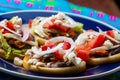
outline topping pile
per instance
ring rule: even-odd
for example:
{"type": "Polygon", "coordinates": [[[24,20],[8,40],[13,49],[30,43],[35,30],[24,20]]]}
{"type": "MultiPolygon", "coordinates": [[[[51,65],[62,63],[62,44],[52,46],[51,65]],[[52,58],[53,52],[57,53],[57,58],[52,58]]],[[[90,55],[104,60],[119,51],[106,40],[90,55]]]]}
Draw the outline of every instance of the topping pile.
{"type": "Polygon", "coordinates": [[[12,60],[13,61],[15,65],[22,66],[25,68],[28,68],[28,65],[34,65],[36,66],[53,68],[60,67],[77,66],[81,65],[82,60],[87,62],[90,58],[103,57],[110,56],[116,54],[120,52],[119,48],[120,46],[120,35],[117,31],[113,30],[103,31],[98,27],[98,32],[91,29],[92,30],[83,30],[83,24],[79,22],[74,21],[73,19],[66,15],[62,13],[58,13],[58,14],[50,16],[51,17],[37,17],[33,19],[29,20],[29,24],[23,24],[22,26],[22,19],[17,16],[14,17],[9,20],[5,19],[0,22],[0,44],[1,42],[0,48],[4,50],[4,53],[2,57],[8,60],[12,60]]]}

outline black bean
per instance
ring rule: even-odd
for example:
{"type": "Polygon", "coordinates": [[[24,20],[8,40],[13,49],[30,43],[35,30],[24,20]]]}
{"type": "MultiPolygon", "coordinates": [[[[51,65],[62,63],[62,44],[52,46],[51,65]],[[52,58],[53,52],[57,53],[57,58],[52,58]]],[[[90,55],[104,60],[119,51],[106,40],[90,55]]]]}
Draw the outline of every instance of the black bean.
{"type": "Polygon", "coordinates": [[[44,56],[43,54],[42,61],[45,62],[51,62],[51,58],[56,58],[54,54],[45,54],[44,56]]]}

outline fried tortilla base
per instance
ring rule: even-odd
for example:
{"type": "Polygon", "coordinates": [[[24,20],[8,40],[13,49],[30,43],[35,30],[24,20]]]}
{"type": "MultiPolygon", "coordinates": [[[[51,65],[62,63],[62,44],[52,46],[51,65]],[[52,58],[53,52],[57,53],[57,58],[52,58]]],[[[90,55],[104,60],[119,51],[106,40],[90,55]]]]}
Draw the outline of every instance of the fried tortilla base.
{"type": "Polygon", "coordinates": [[[24,58],[23,61],[23,67],[29,70],[36,72],[44,73],[45,74],[49,74],[60,75],[71,74],[75,74],[80,73],[86,70],[86,62],[84,61],[81,62],[81,65],[77,66],[63,67],[54,68],[42,67],[38,66],[38,67],[35,65],[30,65],[27,63],[29,59],[29,56],[28,56],[24,58]]]}
{"type": "Polygon", "coordinates": [[[96,58],[91,58],[86,62],[90,65],[96,66],[99,65],[112,63],[120,62],[120,53],[116,54],[106,57],[96,58]]]}

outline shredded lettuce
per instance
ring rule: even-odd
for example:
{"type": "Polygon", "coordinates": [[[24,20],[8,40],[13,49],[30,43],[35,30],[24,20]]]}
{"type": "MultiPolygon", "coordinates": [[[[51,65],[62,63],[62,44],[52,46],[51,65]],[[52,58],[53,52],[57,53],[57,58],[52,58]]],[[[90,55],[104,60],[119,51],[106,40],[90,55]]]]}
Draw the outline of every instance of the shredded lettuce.
{"type": "Polygon", "coordinates": [[[83,24],[82,23],[76,22],[77,25],[73,28],[73,30],[79,33],[82,33],[83,31],[83,24]]]}
{"type": "Polygon", "coordinates": [[[2,46],[6,53],[5,57],[8,58],[10,54],[12,49],[8,44],[6,40],[5,38],[4,40],[4,38],[1,31],[0,32],[0,41],[2,45],[2,46]]]}
{"type": "Polygon", "coordinates": [[[19,50],[12,48],[12,53],[18,56],[22,56],[20,57],[24,56],[24,53],[28,50],[25,49],[19,50]]]}
{"type": "Polygon", "coordinates": [[[18,50],[13,48],[8,44],[6,40],[3,36],[1,30],[0,32],[0,41],[2,46],[5,51],[5,58],[8,59],[9,58],[11,53],[16,55],[19,56],[24,56],[24,54],[27,50],[26,49],[18,50]]]}

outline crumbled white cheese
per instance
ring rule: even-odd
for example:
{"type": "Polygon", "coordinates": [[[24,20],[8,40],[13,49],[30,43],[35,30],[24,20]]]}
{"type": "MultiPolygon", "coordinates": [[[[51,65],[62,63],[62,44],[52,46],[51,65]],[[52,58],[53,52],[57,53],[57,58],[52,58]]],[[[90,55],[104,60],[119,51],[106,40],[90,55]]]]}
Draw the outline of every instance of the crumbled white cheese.
{"type": "Polygon", "coordinates": [[[75,53],[73,52],[69,52],[65,54],[64,59],[64,60],[67,64],[68,66],[71,62],[72,63],[75,65],[80,65],[81,61],[81,59],[77,57],[75,53]]]}
{"type": "Polygon", "coordinates": [[[49,63],[51,62],[47,63],[48,64],[44,66],[46,67],[51,67],[51,63],[49,63]]]}
{"type": "Polygon", "coordinates": [[[75,60],[74,58],[72,62],[76,65],[80,65],[82,60],[81,58],[75,57],[75,60]]]}
{"type": "Polygon", "coordinates": [[[120,34],[116,31],[114,29],[115,39],[120,41],[120,34]]]}
{"type": "Polygon", "coordinates": [[[18,66],[22,66],[23,62],[22,59],[18,58],[20,57],[16,57],[15,56],[14,61],[13,63],[18,66]]]}
{"type": "Polygon", "coordinates": [[[37,59],[29,59],[28,62],[28,64],[32,64],[36,65],[38,61],[37,59]]]}
{"type": "Polygon", "coordinates": [[[22,25],[22,19],[17,16],[16,16],[11,19],[11,20],[13,24],[22,25]]]}
{"type": "Polygon", "coordinates": [[[32,50],[30,49],[26,51],[25,55],[30,55],[31,57],[32,53],[32,50]]]}
{"type": "Polygon", "coordinates": [[[107,48],[111,48],[113,45],[113,44],[110,40],[106,40],[103,45],[107,47],[107,48]]]}
{"type": "Polygon", "coordinates": [[[55,16],[56,18],[60,20],[63,20],[61,19],[65,18],[66,15],[63,13],[60,12],[56,15],[55,16]]]}

